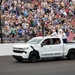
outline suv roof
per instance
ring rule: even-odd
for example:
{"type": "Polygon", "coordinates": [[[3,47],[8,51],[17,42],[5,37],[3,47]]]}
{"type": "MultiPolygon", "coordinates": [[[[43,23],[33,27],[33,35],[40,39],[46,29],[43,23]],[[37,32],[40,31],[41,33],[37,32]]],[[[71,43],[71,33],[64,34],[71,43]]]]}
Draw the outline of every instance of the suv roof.
{"type": "Polygon", "coordinates": [[[57,36],[58,37],[51,36],[53,37],[49,36],[41,36],[37,37],[33,37],[38,39],[43,38],[61,38],[57,36]]]}

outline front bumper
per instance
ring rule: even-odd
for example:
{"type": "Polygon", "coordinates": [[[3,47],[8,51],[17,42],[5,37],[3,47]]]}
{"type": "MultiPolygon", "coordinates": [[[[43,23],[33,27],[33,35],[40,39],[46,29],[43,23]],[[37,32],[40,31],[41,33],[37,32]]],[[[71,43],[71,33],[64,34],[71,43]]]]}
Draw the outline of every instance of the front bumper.
{"type": "Polygon", "coordinates": [[[13,52],[13,54],[12,54],[14,58],[19,59],[28,59],[29,53],[24,53],[26,52],[21,53],[17,52],[13,52]]]}
{"type": "Polygon", "coordinates": [[[22,58],[24,57],[20,56],[13,55],[14,58],[18,60],[29,60],[26,58],[22,58]]]}

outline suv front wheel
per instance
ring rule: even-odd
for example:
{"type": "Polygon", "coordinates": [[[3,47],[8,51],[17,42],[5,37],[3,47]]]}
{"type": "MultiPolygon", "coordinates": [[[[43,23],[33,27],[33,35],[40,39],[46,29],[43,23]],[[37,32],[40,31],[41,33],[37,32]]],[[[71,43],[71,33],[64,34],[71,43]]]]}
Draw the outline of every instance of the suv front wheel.
{"type": "Polygon", "coordinates": [[[35,53],[31,53],[29,57],[29,62],[30,62],[34,63],[38,61],[38,54],[34,52],[35,53]]]}

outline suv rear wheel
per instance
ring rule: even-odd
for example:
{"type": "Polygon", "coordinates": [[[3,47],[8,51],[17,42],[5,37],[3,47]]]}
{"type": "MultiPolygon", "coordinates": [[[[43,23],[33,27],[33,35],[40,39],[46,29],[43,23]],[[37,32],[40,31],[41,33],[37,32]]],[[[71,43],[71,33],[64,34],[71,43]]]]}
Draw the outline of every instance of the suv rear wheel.
{"type": "Polygon", "coordinates": [[[75,58],[75,51],[72,51],[68,53],[67,58],[70,60],[74,60],[75,58]]]}

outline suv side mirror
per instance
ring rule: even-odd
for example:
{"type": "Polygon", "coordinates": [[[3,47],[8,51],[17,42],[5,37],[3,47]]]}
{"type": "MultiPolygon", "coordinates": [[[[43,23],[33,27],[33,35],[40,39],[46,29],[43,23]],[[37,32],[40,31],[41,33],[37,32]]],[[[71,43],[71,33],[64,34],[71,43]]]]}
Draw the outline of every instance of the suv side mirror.
{"type": "Polygon", "coordinates": [[[41,46],[42,47],[46,44],[44,43],[42,43],[41,46]]]}

